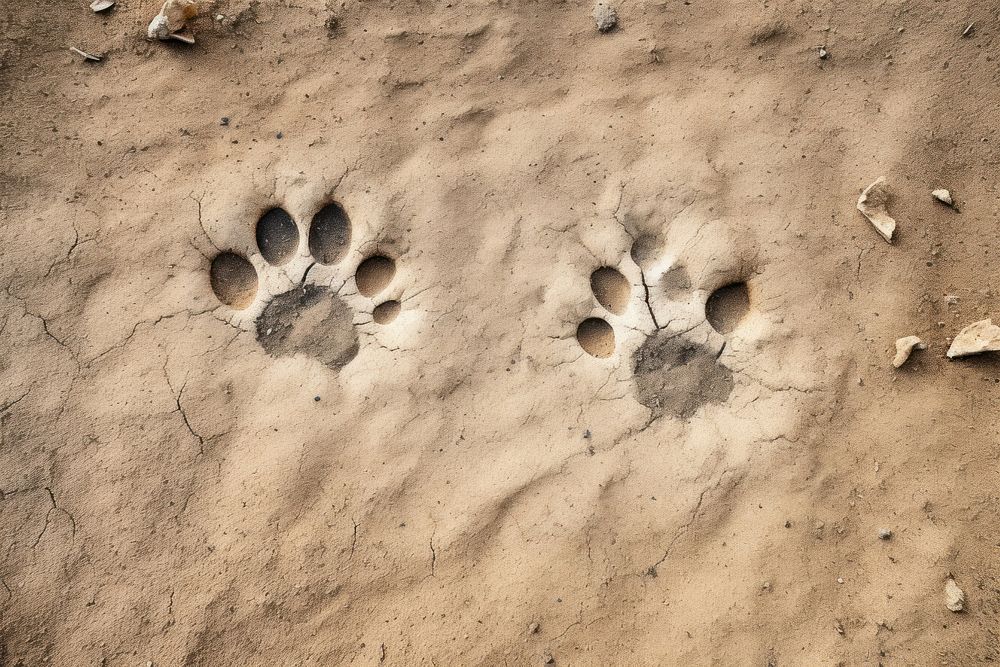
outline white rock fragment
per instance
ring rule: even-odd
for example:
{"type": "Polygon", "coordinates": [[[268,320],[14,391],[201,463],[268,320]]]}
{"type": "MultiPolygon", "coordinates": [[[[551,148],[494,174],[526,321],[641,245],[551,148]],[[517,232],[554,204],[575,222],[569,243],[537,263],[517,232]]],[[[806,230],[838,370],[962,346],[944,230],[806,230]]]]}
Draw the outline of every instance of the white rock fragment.
{"type": "Polygon", "coordinates": [[[936,189],[931,192],[933,197],[947,206],[952,207],[954,204],[950,191],[946,189],[936,189]]]}
{"type": "Polygon", "coordinates": [[[922,342],[920,338],[916,336],[909,336],[897,339],[895,345],[896,349],[896,353],[893,359],[892,364],[894,368],[900,368],[909,358],[914,349],[921,350],[926,349],[926,345],[922,342]]]}
{"type": "Polygon", "coordinates": [[[888,193],[884,177],[880,177],[863,191],[857,202],[857,208],[872,224],[883,238],[890,243],[896,227],[896,222],[887,212],[888,193]]]}
{"type": "MultiPolygon", "coordinates": [[[[198,12],[198,7],[195,0],[166,0],[157,16],[153,18],[147,29],[147,34],[150,39],[166,40],[174,38],[174,34],[182,30],[187,21],[197,16],[198,12]]],[[[180,41],[188,41],[186,38],[180,41]]]]}
{"type": "Polygon", "coordinates": [[[95,0],[89,5],[93,12],[97,13],[105,11],[109,9],[115,5],[115,0],[95,0]]]}
{"type": "Polygon", "coordinates": [[[960,612],[964,610],[965,600],[964,592],[958,586],[953,578],[949,577],[946,581],[945,588],[945,602],[948,609],[953,612],[960,612]]]}
{"type": "Polygon", "coordinates": [[[592,14],[599,32],[606,33],[612,30],[617,26],[618,20],[617,11],[610,3],[605,0],[598,0],[595,5],[592,14]]]}
{"type": "Polygon", "coordinates": [[[947,352],[948,358],[955,358],[993,351],[1000,351],[1000,327],[993,324],[991,319],[985,319],[974,323],[962,329],[954,339],[947,352]]]}
{"type": "Polygon", "coordinates": [[[878,538],[882,540],[890,540],[893,534],[890,529],[883,528],[878,531],[878,538]]]}
{"type": "Polygon", "coordinates": [[[945,300],[948,305],[958,305],[960,298],[956,295],[945,295],[945,300]]]}

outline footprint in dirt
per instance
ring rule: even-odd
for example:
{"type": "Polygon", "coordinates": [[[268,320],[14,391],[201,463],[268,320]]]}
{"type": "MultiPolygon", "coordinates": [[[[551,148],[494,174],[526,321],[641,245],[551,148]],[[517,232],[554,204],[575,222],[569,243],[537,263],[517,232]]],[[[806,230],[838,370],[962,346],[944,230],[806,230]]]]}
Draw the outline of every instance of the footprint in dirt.
{"type": "Polygon", "coordinates": [[[609,320],[625,323],[647,317],[654,329],[632,354],[631,363],[635,382],[636,400],[650,409],[654,418],[667,415],[683,419],[690,417],[703,405],[725,403],[734,387],[733,371],[718,361],[727,344],[724,338],[736,330],[751,309],[750,292],[745,281],[732,282],[712,291],[704,302],[698,300],[684,265],[676,265],[663,272],[653,286],[646,282],[647,269],[653,261],[652,241],[639,237],[632,246],[631,259],[638,267],[642,285],[634,286],[617,267],[601,266],[591,273],[590,284],[594,298],[608,314],[607,318],[589,317],[578,325],[576,337],[581,348],[591,356],[600,359],[613,359],[617,349],[615,330],[609,320]]]}
{"type": "MultiPolygon", "coordinates": [[[[324,206],[313,216],[307,232],[306,246],[312,261],[306,268],[299,285],[272,297],[261,309],[255,323],[256,340],[270,356],[283,357],[305,354],[334,369],[342,368],[357,356],[360,348],[353,310],[333,287],[311,281],[310,274],[316,265],[326,266],[338,264],[347,254],[351,244],[352,230],[348,214],[339,203],[331,202],[324,206]]],[[[219,301],[236,310],[244,310],[257,303],[261,281],[252,261],[235,252],[227,251],[219,254],[212,260],[209,275],[212,289],[219,301]]],[[[265,272],[276,271],[299,255],[302,236],[295,220],[282,208],[273,208],[262,215],[256,226],[256,244],[265,272]]],[[[355,270],[354,280],[358,293],[374,301],[391,284],[396,272],[395,260],[383,254],[375,254],[364,259],[355,270]]],[[[386,325],[393,321],[402,309],[399,300],[380,301],[372,308],[372,320],[378,325],[386,325]]]]}

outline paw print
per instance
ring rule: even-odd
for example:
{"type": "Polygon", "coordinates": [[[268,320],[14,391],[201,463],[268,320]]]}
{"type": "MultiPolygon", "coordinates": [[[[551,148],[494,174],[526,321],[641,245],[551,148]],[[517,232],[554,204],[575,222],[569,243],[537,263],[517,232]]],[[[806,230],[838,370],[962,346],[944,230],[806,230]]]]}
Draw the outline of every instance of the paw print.
{"type": "Polygon", "coordinates": [[[702,405],[725,402],[734,388],[733,371],[720,361],[729,337],[737,333],[752,310],[752,291],[744,278],[748,274],[740,262],[730,264],[736,269],[724,268],[728,259],[725,253],[695,256],[690,263],[661,249],[662,241],[652,236],[633,237],[629,257],[638,270],[638,285],[626,278],[626,273],[637,274],[631,266],[625,271],[610,265],[599,266],[590,275],[591,293],[608,317],[590,316],[577,326],[576,340],[585,353],[597,359],[615,362],[616,352],[630,351],[637,400],[650,409],[654,418],[669,415],[683,419],[692,416],[702,405]],[[625,329],[620,343],[609,319],[625,329]]]}
{"type": "Polygon", "coordinates": [[[328,202],[313,215],[304,240],[299,225],[286,210],[277,206],[263,213],[255,225],[256,253],[241,254],[236,251],[221,251],[211,262],[209,276],[212,289],[219,301],[233,310],[239,321],[253,321],[257,342],[270,356],[283,357],[305,354],[334,369],[343,367],[356,357],[360,348],[353,310],[344,299],[344,288],[352,282],[358,293],[372,302],[371,321],[378,325],[388,325],[400,314],[401,301],[379,299],[391,284],[396,273],[395,259],[378,252],[366,257],[358,264],[352,276],[344,276],[341,265],[351,248],[352,226],[346,211],[339,202],[328,202]]]}

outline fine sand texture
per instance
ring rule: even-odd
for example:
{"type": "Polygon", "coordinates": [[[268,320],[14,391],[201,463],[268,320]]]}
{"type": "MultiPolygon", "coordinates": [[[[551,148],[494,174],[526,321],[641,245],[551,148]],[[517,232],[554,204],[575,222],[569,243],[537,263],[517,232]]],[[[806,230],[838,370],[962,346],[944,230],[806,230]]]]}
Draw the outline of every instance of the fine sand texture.
{"type": "Polygon", "coordinates": [[[0,667],[60,665],[978,665],[1000,661],[1000,352],[947,360],[948,343],[966,324],[1000,315],[1000,63],[998,7],[982,0],[832,1],[626,0],[611,4],[618,25],[599,32],[590,1],[207,1],[187,27],[196,44],[146,39],[157,0],[126,0],[98,15],[83,1],[0,2],[0,667]],[[895,231],[888,243],[856,207],[862,191],[882,176],[895,231]],[[894,369],[895,340],[914,334],[928,346],[894,369]],[[965,595],[959,612],[945,606],[949,576],[965,595]],[[948,188],[954,207],[929,194],[948,188]],[[88,62],[69,47],[104,57],[88,62]]]}

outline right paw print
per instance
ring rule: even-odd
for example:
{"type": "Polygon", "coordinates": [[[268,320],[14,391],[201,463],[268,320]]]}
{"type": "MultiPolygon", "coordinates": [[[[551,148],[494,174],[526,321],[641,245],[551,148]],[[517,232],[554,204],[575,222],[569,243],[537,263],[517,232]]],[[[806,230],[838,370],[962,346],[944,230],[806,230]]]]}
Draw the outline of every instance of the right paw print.
{"type": "MultiPolygon", "coordinates": [[[[254,320],[257,341],[268,354],[277,357],[305,354],[334,369],[343,367],[357,356],[360,346],[352,309],[340,294],[351,279],[337,266],[349,253],[352,237],[352,226],[346,211],[340,203],[331,200],[313,215],[304,241],[296,220],[281,207],[270,208],[258,220],[255,227],[256,253],[248,253],[249,257],[234,251],[220,252],[211,262],[209,274],[212,290],[220,302],[236,311],[242,311],[254,320]]],[[[395,259],[377,251],[361,260],[353,273],[353,281],[358,293],[372,302],[371,319],[377,325],[388,325],[399,315],[402,305],[397,299],[380,299],[392,282],[396,272],[395,259]]]]}
{"type": "Polygon", "coordinates": [[[734,387],[733,372],[719,360],[731,335],[752,309],[747,282],[739,278],[748,274],[747,268],[718,258],[728,256],[723,250],[705,257],[678,257],[660,249],[657,239],[641,236],[633,239],[630,257],[638,270],[639,284],[635,286],[618,267],[607,265],[599,266],[590,275],[591,293],[602,309],[615,317],[607,318],[593,315],[581,321],[576,330],[576,340],[585,353],[598,359],[615,358],[617,348],[625,346],[632,357],[632,372],[638,401],[650,409],[654,416],[670,415],[681,419],[689,417],[703,405],[726,401],[734,387]],[[610,319],[626,329],[623,341],[618,342],[610,319]],[[640,294],[643,302],[630,307],[634,294],[640,294]]]}

